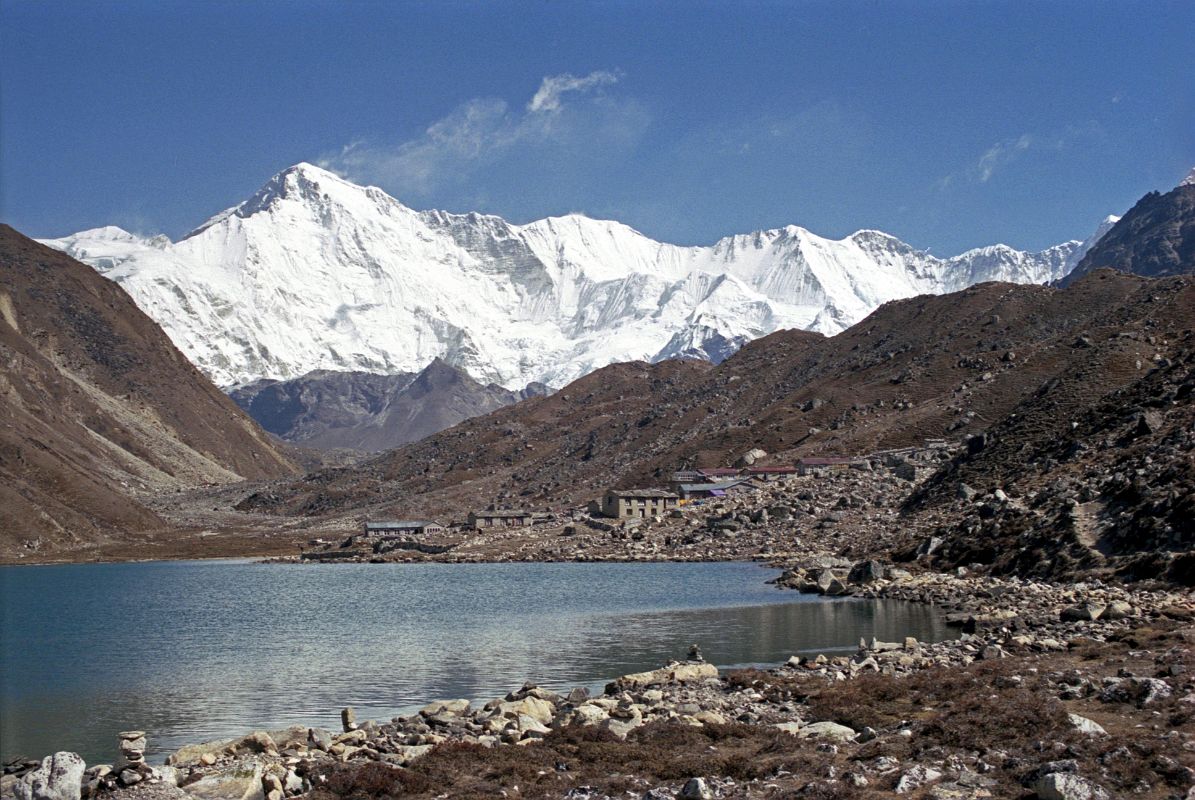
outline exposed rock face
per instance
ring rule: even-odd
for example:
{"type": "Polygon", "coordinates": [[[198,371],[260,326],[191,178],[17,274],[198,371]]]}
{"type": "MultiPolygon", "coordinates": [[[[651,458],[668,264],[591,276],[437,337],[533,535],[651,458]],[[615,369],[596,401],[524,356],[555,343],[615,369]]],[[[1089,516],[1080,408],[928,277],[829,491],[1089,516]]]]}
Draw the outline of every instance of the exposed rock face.
{"type": "Polygon", "coordinates": [[[1064,279],[1064,283],[1069,283],[1097,269],[1106,267],[1153,277],[1176,275],[1195,271],[1195,184],[1189,179],[1164,195],[1153,191],[1146,195],[1088,251],[1071,274],[1064,279]]]}
{"type": "Polygon", "coordinates": [[[11,557],[75,548],[115,535],[153,530],[164,523],[137,498],[144,492],[280,476],[295,471],[292,462],[265,434],[182,355],[149,317],[142,313],[121,288],[83,264],[0,225],[0,434],[0,555],[11,557]]]}
{"type": "Polygon", "coordinates": [[[320,449],[345,448],[366,451],[382,451],[415,441],[464,421],[548,390],[536,383],[517,393],[494,384],[484,385],[438,358],[416,376],[409,373],[382,375],[359,372],[315,371],[300,378],[282,381],[261,380],[233,389],[229,395],[266,430],[290,442],[320,449]]]}

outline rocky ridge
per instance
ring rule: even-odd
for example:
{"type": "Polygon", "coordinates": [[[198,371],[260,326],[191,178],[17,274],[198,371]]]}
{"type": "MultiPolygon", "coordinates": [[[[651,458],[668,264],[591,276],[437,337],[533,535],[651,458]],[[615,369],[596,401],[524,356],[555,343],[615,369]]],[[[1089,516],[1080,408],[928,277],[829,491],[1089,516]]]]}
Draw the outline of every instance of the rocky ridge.
{"type": "Polygon", "coordinates": [[[299,378],[282,381],[263,379],[230,390],[230,397],[266,430],[293,444],[320,449],[340,448],[368,452],[387,450],[424,438],[470,418],[482,415],[527,398],[548,393],[548,387],[534,383],[518,393],[493,384],[483,386],[460,370],[437,359],[417,374],[402,373],[391,375],[354,372],[315,371],[299,378]]]}
{"type": "Polygon", "coordinates": [[[1062,279],[1065,284],[1101,268],[1111,268],[1146,276],[1157,277],[1191,273],[1195,268],[1195,184],[1189,176],[1177,186],[1167,193],[1151,192],[1140,199],[1128,213],[1084,255],[1072,272],[1062,279]]]}
{"type": "MultiPolygon", "coordinates": [[[[1064,290],[988,283],[948,297],[926,297],[887,304],[851,330],[828,339],[808,332],[784,332],[753,342],[717,367],[698,362],[617,365],[592,374],[549,397],[529,400],[349,468],[314,472],[297,481],[262,487],[237,505],[245,513],[305,517],[350,529],[369,516],[431,517],[456,514],[493,502],[555,508],[578,507],[608,488],[657,485],[676,469],[725,466],[753,447],[771,453],[769,463],[787,463],[807,455],[860,455],[943,437],[954,441],[1032,417],[1048,432],[1111,393],[1137,382],[1182,345],[1184,331],[1195,328],[1195,295],[1187,277],[1159,281],[1103,271],[1064,290]]],[[[1003,437],[1015,449],[1015,437],[1003,437]]]]}

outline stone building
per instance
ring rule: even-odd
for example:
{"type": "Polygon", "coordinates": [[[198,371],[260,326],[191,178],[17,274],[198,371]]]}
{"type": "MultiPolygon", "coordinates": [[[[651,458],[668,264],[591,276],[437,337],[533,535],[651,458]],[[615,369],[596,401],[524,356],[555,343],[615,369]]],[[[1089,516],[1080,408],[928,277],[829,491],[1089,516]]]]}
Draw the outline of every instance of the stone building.
{"type": "Polygon", "coordinates": [[[635,518],[642,519],[663,514],[678,506],[679,498],[675,493],[660,489],[634,489],[632,490],[611,490],[606,493],[600,506],[603,516],[619,519],[628,519],[635,518]]]}
{"type": "Polygon", "coordinates": [[[467,519],[467,527],[475,529],[484,529],[508,527],[530,527],[533,523],[533,515],[531,511],[507,509],[492,509],[483,511],[469,513],[467,519]]]}
{"type": "Polygon", "coordinates": [[[443,534],[446,528],[433,521],[419,520],[400,520],[398,521],[378,521],[365,523],[363,537],[370,539],[374,539],[405,535],[443,534]]]}

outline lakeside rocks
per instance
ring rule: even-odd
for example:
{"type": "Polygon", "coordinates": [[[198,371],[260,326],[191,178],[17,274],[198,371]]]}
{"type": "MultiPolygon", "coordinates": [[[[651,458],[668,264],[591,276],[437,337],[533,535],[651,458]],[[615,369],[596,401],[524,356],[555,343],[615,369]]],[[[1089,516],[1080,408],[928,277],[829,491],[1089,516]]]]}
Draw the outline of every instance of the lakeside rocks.
{"type": "Polygon", "coordinates": [[[663,668],[651,671],[626,675],[619,678],[606,686],[606,694],[612,694],[622,691],[632,691],[672,683],[682,683],[707,679],[718,675],[717,667],[703,662],[673,663],[663,668]]]}
{"type": "Polygon", "coordinates": [[[12,784],[13,796],[20,800],[80,800],[82,793],[82,784],[85,767],[83,759],[73,752],[59,752],[44,758],[40,765],[12,784]]]}
{"type": "MultiPolygon", "coordinates": [[[[1129,589],[1093,584],[1066,587],[1027,581],[901,573],[852,588],[860,596],[910,598],[951,609],[957,625],[988,619],[955,639],[934,643],[866,640],[853,655],[794,656],[786,664],[752,675],[723,675],[709,662],[685,661],[615,679],[597,698],[580,689],[563,694],[530,684],[479,706],[464,699],[437,700],[409,715],[385,722],[357,721],[355,714],[343,714],[341,734],[302,725],[279,731],[256,731],[236,739],[182,748],[168,759],[171,768],[89,769],[82,797],[142,798],[139,787],[152,784],[180,798],[281,800],[314,791],[319,797],[330,770],[374,764],[412,770],[440,746],[454,743],[486,749],[511,746],[535,748],[575,727],[631,745],[642,732],[667,730],[669,726],[697,729],[740,726],[776,732],[823,767],[822,777],[804,777],[796,786],[884,787],[893,794],[939,799],[991,797],[998,756],[945,758],[936,750],[908,749],[928,733],[922,722],[902,718],[874,727],[844,724],[844,718],[818,715],[815,686],[837,686],[865,680],[906,681],[928,671],[950,677],[988,662],[1025,666],[1000,669],[993,686],[1014,688],[1033,681],[1059,700],[1106,706],[1109,710],[1165,708],[1180,693],[1195,705],[1195,687],[1190,678],[1191,647],[1149,654],[1155,673],[1090,674],[1077,669],[1041,669],[1030,665],[1068,659],[1068,652],[1118,640],[1147,625],[1173,620],[1193,609],[1189,596],[1178,591],[1129,589]],[[1121,618],[1069,619],[1062,612],[1086,597],[1106,607],[1123,602],[1133,610],[1121,618]]],[[[1024,771],[1023,784],[1038,797],[1113,798],[1097,775],[1087,775],[1069,762],[1045,759],[1024,771]]],[[[640,794],[657,798],[746,796],[743,781],[712,774],[694,775],[678,783],[645,786],[640,794]]],[[[1118,736],[1084,712],[1064,714],[1062,724],[1083,740],[1101,743],[1110,752],[1118,736]]],[[[127,761],[146,749],[143,733],[123,732],[118,748],[127,761]]],[[[1179,736],[1195,751],[1195,736],[1175,732],[1179,736]]],[[[792,778],[781,774],[771,780],[787,786],[792,778]]],[[[1174,780],[1192,783],[1180,769],[1174,780]]],[[[1185,641],[1195,644],[1195,628],[1185,641]]]]}
{"type": "MultiPolygon", "coordinates": [[[[747,724],[776,731],[834,762],[846,747],[853,754],[877,741],[897,741],[918,736],[915,723],[901,723],[884,730],[846,725],[841,719],[819,718],[796,696],[785,696],[721,673],[713,664],[693,660],[619,677],[597,698],[580,689],[563,694],[530,684],[479,706],[464,699],[435,700],[410,715],[384,722],[358,721],[352,709],[344,709],[341,733],[301,725],[280,731],[255,731],[236,739],[183,748],[169,757],[170,777],[144,766],[145,739],[143,731],[122,732],[118,743],[124,767],[89,774],[82,796],[118,795],[144,782],[172,786],[175,779],[186,796],[214,799],[260,791],[264,800],[280,800],[318,789],[323,764],[379,764],[408,769],[443,744],[455,742],[490,748],[506,746],[532,747],[570,726],[593,729],[621,741],[659,724],[701,727],[747,724]]],[[[1072,648],[1111,641],[1153,621],[1178,619],[1195,610],[1188,593],[1172,590],[1137,590],[1097,583],[1063,586],[1025,580],[907,572],[879,563],[861,570],[826,556],[813,556],[791,570],[838,570],[867,576],[867,583],[849,585],[855,596],[912,600],[937,605],[964,631],[955,639],[929,644],[909,637],[900,642],[863,641],[853,655],[795,656],[785,664],[767,671],[771,682],[814,679],[828,686],[875,676],[900,682],[928,670],[960,671],[982,663],[1065,656],[1072,648]],[[1065,613],[1068,608],[1091,605],[1123,610],[1118,614],[1065,613]]],[[[1191,651],[1157,655],[1157,675],[1125,674],[1088,677],[1064,672],[1039,675],[1059,698],[1097,701],[1110,707],[1149,709],[1170,701],[1180,687],[1195,701],[1186,669],[1191,651]]],[[[981,775],[940,762],[902,759],[837,774],[836,779],[857,787],[885,781],[893,793],[942,798],[986,797],[981,775]]],[[[1039,797],[1110,797],[1098,782],[1058,767],[1025,779],[1039,797]]],[[[1077,735],[1099,741],[1115,736],[1091,717],[1071,712],[1065,719],[1077,735]]],[[[696,775],[712,798],[726,796],[734,785],[696,775]]],[[[658,797],[683,796],[685,785],[659,788],[658,797]]],[[[1022,672],[1001,679],[1014,686],[1022,672]]]]}

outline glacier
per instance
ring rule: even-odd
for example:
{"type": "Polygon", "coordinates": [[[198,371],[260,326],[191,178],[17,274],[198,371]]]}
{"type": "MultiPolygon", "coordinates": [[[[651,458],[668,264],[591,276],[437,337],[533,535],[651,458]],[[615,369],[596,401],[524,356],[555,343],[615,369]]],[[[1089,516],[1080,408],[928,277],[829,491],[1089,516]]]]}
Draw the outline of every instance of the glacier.
{"type": "Polygon", "coordinates": [[[217,384],[228,388],[261,379],[288,380],[318,369],[382,373],[417,372],[438,357],[478,379],[516,390],[536,381],[557,388],[609,363],[683,356],[722,360],[745,342],[780,329],[801,328],[832,335],[847,328],[889,300],[955,291],[980,282],[1050,283],[1064,277],[1116,218],[1106,219],[1093,236],[1029,253],[998,244],[942,259],[876,230],[862,230],[840,240],[826,239],[795,225],[724,238],[709,246],[679,246],[655,241],[626,225],[574,214],[515,225],[496,216],[412,210],[377,187],[360,186],[305,162],[278,173],[247,201],[216,215],[175,243],[165,236],[143,237],[112,226],[41,241],[82,261],[121,285],[187,356],[217,384]]]}

